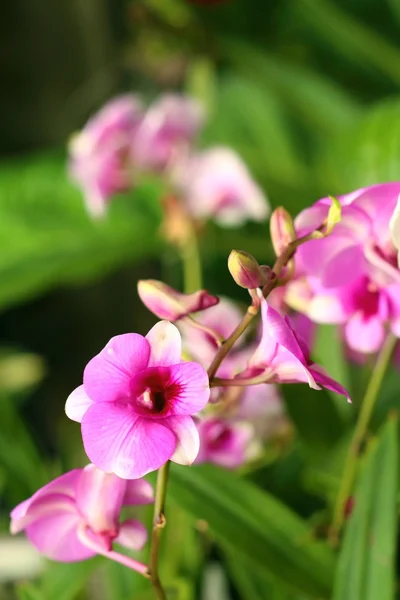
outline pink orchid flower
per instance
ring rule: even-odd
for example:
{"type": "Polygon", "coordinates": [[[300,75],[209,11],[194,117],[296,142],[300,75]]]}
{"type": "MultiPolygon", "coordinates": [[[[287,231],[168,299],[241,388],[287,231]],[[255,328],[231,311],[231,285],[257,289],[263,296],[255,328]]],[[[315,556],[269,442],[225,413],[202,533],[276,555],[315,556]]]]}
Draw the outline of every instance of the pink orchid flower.
{"type": "Polygon", "coordinates": [[[394,246],[398,252],[397,260],[400,267],[400,195],[399,197],[394,210],[390,219],[390,227],[391,239],[394,246]]]}
{"type": "Polygon", "coordinates": [[[254,432],[250,423],[232,421],[220,418],[209,417],[199,421],[198,426],[201,441],[200,450],[195,463],[209,462],[231,469],[239,467],[243,464],[250,458],[252,453],[251,444],[254,437],[254,432]]]}
{"type": "Polygon", "coordinates": [[[207,290],[200,290],[191,294],[183,294],[162,282],[155,280],[140,280],[138,283],[138,293],[144,305],[159,318],[171,321],[176,321],[195,312],[204,310],[219,303],[219,298],[210,294],[207,290]]]}
{"type": "MultiPolygon", "coordinates": [[[[378,283],[400,281],[400,273],[396,267],[395,251],[390,236],[389,225],[400,191],[400,181],[370,186],[339,197],[342,208],[342,218],[330,235],[323,239],[310,241],[300,246],[296,254],[296,266],[301,272],[318,278],[324,287],[336,287],[351,283],[363,276],[371,276],[375,280],[380,277],[378,283]]],[[[305,234],[318,228],[327,216],[332,201],[328,198],[324,198],[300,213],[294,223],[299,236],[305,234]]]]}
{"type": "Polygon", "coordinates": [[[113,195],[117,193],[128,191],[132,186],[131,142],[142,118],[143,112],[141,104],[137,97],[133,95],[123,95],[112,100],[90,119],[82,131],[73,137],[70,144],[70,174],[72,178],[83,190],[88,212],[94,217],[99,217],[105,214],[107,205],[113,195]]]}
{"type": "Polygon", "coordinates": [[[309,287],[311,296],[305,306],[306,313],[314,322],[323,323],[341,324],[344,328],[344,339],[352,351],[364,353],[373,353],[379,350],[384,340],[388,326],[394,334],[400,337],[400,284],[395,283],[381,287],[365,276],[363,276],[357,280],[347,285],[336,288],[324,288],[314,277],[307,278],[306,283],[309,287]]]}
{"type": "Polygon", "coordinates": [[[69,397],[66,404],[67,417],[82,423],[82,434],[85,450],[91,461],[101,469],[127,479],[139,478],[149,472],[158,469],[169,460],[182,464],[191,464],[196,458],[199,448],[199,436],[191,415],[201,410],[208,402],[210,393],[207,373],[201,365],[193,362],[181,362],[181,337],[177,327],[166,321],[161,321],[152,328],[146,337],[133,333],[113,337],[102,351],[89,362],[84,371],[83,385],[77,388],[69,397]]]}
{"type": "Polygon", "coordinates": [[[175,182],[185,202],[190,213],[197,219],[215,218],[218,223],[224,226],[239,226],[249,219],[257,221],[262,221],[266,219],[269,213],[269,204],[262,190],[253,180],[247,168],[240,158],[233,150],[223,147],[218,147],[190,156],[175,173],[175,182]]]}
{"type": "Polygon", "coordinates": [[[138,521],[131,519],[120,522],[120,513],[123,506],[128,506],[153,503],[153,487],[145,480],[126,481],[112,474],[101,471],[91,463],[82,469],[75,469],[62,475],[40,489],[30,498],[19,504],[11,513],[11,534],[25,530],[27,537],[38,550],[52,560],[64,562],[71,562],[84,560],[99,554],[106,556],[131,568],[144,572],[146,567],[132,559],[113,550],[113,542],[117,543],[130,549],[139,550],[144,546],[147,538],[146,528],[138,521]]]}
{"type": "Polygon", "coordinates": [[[176,94],[166,94],[156,101],[148,108],[132,141],[132,155],[136,166],[143,171],[162,172],[174,162],[181,154],[185,154],[204,122],[204,110],[198,101],[192,98],[176,94]]]}
{"type": "Polygon", "coordinates": [[[262,338],[256,350],[248,363],[248,370],[238,375],[239,379],[261,376],[265,377],[265,381],[277,383],[289,383],[306,382],[311,387],[318,390],[322,387],[343,395],[350,401],[349,395],[345,388],[327,375],[322,367],[312,362],[309,357],[309,351],[305,344],[296,336],[288,318],[281,315],[269,305],[259,292],[261,304],[262,324],[262,338]]]}

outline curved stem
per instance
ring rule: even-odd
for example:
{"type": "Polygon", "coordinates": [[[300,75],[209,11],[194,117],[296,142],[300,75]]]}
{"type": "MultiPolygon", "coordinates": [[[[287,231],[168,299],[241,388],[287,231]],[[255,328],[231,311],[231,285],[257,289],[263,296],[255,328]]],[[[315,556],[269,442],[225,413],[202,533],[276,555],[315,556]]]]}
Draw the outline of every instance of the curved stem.
{"type": "Polygon", "coordinates": [[[262,373],[261,375],[250,378],[222,378],[214,377],[210,383],[210,387],[235,387],[256,385],[263,384],[270,382],[271,376],[270,374],[262,373]]]}
{"type": "Polygon", "coordinates": [[[148,575],[153,587],[158,600],[167,600],[167,598],[159,577],[158,570],[158,561],[161,537],[162,531],[166,524],[165,511],[165,504],[170,463],[169,461],[158,470],[155,497],[153,525],[151,540],[150,557],[148,571],[148,575]]]}
{"type": "Polygon", "coordinates": [[[365,437],[373,410],[392,354],[397,341],[396,337],[390,333],[387,337],[377,359],[362,402],[356,425],[348,452],[344,469],[334,510],[333,520],[329,537],[332,545],[337,545],[345,514],[345,504],[352,491],[356,473],[358,459],[360,452],[362,443],[365,437]]]}

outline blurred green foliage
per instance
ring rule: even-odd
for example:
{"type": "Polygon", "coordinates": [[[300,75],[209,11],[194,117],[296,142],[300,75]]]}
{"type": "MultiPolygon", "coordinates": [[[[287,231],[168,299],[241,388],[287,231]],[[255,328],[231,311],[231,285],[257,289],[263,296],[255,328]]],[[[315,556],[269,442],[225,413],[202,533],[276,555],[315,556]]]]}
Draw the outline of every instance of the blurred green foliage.
{"type": "MultiPolygon", "coordinates": [[[[202,145],[229,144],[241,154],[275,206],[283,204],[294,214],[323,195],[343,193],[373,183],[400,179],[400,4],[395,0],[228,0],[213,7],[176,0],[140,0],[101,4],[95,33],[82,7],[70,13],[67,30],[79,28],[85,64],[82,83],[71,77],[69,46],[50,35],[35,3],[27,1],[37,29],[28,35],[11,12],[3,23],[25,39],[26,46],[7,47],[25,89],[12,85],[3,99],[1,120],[7,125],[0,171],[0,310],[0,326],[5,342],[15,337],[23,348],[42,350],[41,336],[49,338],[48,359],[61,352],[57,368],[49,373],[50,382],[70,376],[71,353],[60,351],[66,338],[52,339],[48,304],[65,315],[67,330],[74,319],[89,319],[101,294],[114,293],[122,314],[133,314],[125,329],[143,329],[143,312],[124,291],[135,286],[131,268],[166,276],[170,284],[178,285],[177,258],[159,239],[161,189],[157,182],[144,182],[132,195],[115,200],[105,220],[93,223],[86,214],[81,196],[67,179],[65,148],[68,128],[81,126],[85,119],[114,89],[132,89],[150,97],[170,88],[184,90],[200,98],[208,109],[208,122],[201,140],[202,145]],[[52,117],[41,114],[38,128],[30,103],[40,81],[52,117]],[[33,55],[25,52],[36,39],[43,51],[33,55]],[[103,41],[112,39],[113,51],[100,52],[103,41]],[[57,61],[43,60],[57,44],[57,61]],[[93,292],[86,307],[83,298],[85,285],[93,292]],[[112,273],[121,272],[125,285],[116,284],[112,273]],[[29,334],[37,315],[42,319],[33,336],[29,334]],[[46,148],[49,141],[59,144],[57,151],[46,148]],[[38,153],[22,152],[36,146],[38,153]],[[17,148],[23,156],[10,156],[17,148]]],[[[370,443],[356,491],[357,502],[340,551],[335,553],[324,544],[354,415],[341,399],[297,385],[285,390],[287,409],[297,432],[292,448],[241,478],[209,467],[173,470],[170,500],[171,528],[166,534],[162,562],[171,600],[194,600],[202,597],[204,566],[214,559],[224,566],[229,583],[229,598],[244,600],[392,600],[398,575],[395,566],[398,452],[395,420],[386,421],[389,410],[398,409],[398,374],[392,370],[384,386],[373,424],[378,438],[370,443]]],[[[1,522],[7,530],[7,510],[65,467],[80,451],[68,425],[50,427],[34,406],[43,389],[0,390],[0,462],[1,522]]],[[[1,589],[2,598],[23,600],[152,599],[146,581],[100,559],[77,565],[50,565],[36,582],[1,589]]],[[[246,299],[235,290],[225,266],[230,248],[239,247],[254,254],[263,263],[273,259],[266,226],[250,224],[240,231],[222,230],[211,224],[201,239],[207,288],[246,299]]],[[[314,357],[360,398],[371,365],[356,370],[346,362],[335,328],[320,329],[314,357]]],[[[93,326],[102,335],[117,324],[115,304],[106,302],[93,326]]],[[[62,408],[64,388],[54,383],[45,409],[62,408]]],[[[56,31],[62,30],[63,3],[51,5],[56,31]]],[[[89,356],[90,343],[81,335],[82,354],[89,356]]],[[[77,384],[84,362],[73,371],[77,384]]]]}

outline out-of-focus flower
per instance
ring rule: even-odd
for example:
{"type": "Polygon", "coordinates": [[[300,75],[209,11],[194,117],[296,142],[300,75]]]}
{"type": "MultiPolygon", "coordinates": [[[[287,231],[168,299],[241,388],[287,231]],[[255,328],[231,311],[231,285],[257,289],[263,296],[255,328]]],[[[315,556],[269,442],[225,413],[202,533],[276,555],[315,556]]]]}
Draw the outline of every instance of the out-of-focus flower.
{"type": "Polygon", "coordinates": [[[175,173],[175,182],[185,202],[190,213],[197,219],[215,218],[218,223],[225,226],[239,226],[249,219],[259,221],[266,219],[269,213],[269,204],[261,189],[252,178],[245,164],[233,150],[223,147],[217,147],[192,155],[182,163],[175,173]]]}
{"type": "MultiPolygon", "coordinates": [[[[378,284],[400,281],[400,271],[395,267],[396,260],[394,248],[390,236],[389,224],[395,208],[400,191],[400,181],[372,186],[338,197],[342,207],[341,222],[336,224],[332,233],[323,239],[309,241],[298,248],[296,255],[296,266],[300,272],[318,278],[324,287],[337,287],[351,283],[366,275],[378,284]]],[[[327,217],[331,203],[330,198],[324,198],[299,214],[295,221],[296,230],[299,235],[304,235],[318,228],[327,217]]]]}
{"type": "Polygon", "coordinates": [[[397,201],[396,206],[392,214],[390,221],[390,229],[392,242],[394,246],[398,252],[398,264],[400,267],[400,196],[397,201]]]}
{"type": "Polygon", "coordinates": [[[209,294],[207,290],[200,290],[192,294],[184,294],[177,291],[161,281],[153,280],[140,280],[138,283],[138,293],[144,305],[159,318],[174,321],[178,320],[192,313],[206,309],[219,303],[218,297],[209,294]]]}
{"type": "Polygon", "coordinates": [[[92,216],[97,217],[101,216],[105,213],[107,204],[114,194],[127,191],[133,186],[131,150],[132,140],[143,117],[143,110],[139,99],[133,95],[125,95],[113,99],[91,118],[81,132],[73,136],[70,143],[70,172],[72,179],[76,181],[83,191],[88,211],[92,216]]]}
{"type": "MultiPolygon", "coordinates": [[[[379,350],[384,340],[387,326],[396,335],[400,337],[400,284],[395,283],[381,287],[377,285],[366,276],[362,276],[357,280],[347,285],[336,288],[324,288],[315,278],[309,277],[304,283],[309,287],[310,297],[302,307],[306,315],[316,323],[343,324],[345,341],[352,351],[364,353],[373,353],[379,350]]],[[[293,292],[289,292],[288,301],[290,302],[293,292]]]]}
{"type": "MultiPolygon", "coordinates": [[[[223,297],[218,304],[203,311],[196,319],[199,323],[217,334],[214,337],[205,331],[194,327],[190,323],[184,322],[179,322],[179,327],[182,332],[185,350],[191,357],[205,367],[208,367],[214,356],[218,348],[216,340],[217,338],[225,339],[229,337],[240,322],[242,318],[241,312],[231,300],[223,297]]],[[[243,338],[240,338],[234,348],[237,348],[244,344],[243,338]]],[[[226,361],[224,361],[221,368],[223,368],[226,361]]]]}
{"type": "Polygon", "coordinates": [[[69,471],[38,490],[32,497],[18,505],[11,513],[11,534],[25,530],[27,537],[39,551],[55,561],[72,562],[87,559],[99,553],[135,569],[135,561],[114,551],[112,543],[116,542],[130,549],[140,550],[146,542],[147,534],[145,527],[138,521],[131,519],[120,522],[120,514],[123,506],[153,503],[153,491],[151,485],[145,480],[126,481],[110,473],[105,473],[89,463],[85,468],[69,471]]]}
{"type": "Polygon", "coordinates": [[[325,388],[345,396],[350,400],[349,395],[345,388],[328,376],[322,368],[310,360],[308,349],[302,341],[298,339],[287,317],[285,318],[272,308],[260,293],[262,316],[262,338],[255,352],[249,361],[247,370],[237,377],[241,379],[245,378],[262,377],[266,382],[287,383],[305,382],[315,389],[325,388]]]}
{"type": "Polygon", "coordinates": [[[82,434],[85,450],[91,461],[102,469],[128,479],[140,477],[160,467],[169,460],[182,464],[191,464],[199,452],[199,439],[197,429],[191,416],[207,405],[210,393],[207,373],[201,365],[193,362],[181,362],[181,337],[177,328],[165,320],[155,325],[145,337],[134,333],[117,336],[111,339],[102,351],[89,362],[84,371],[83,385],[77,388],[69,397],[66,404],[66,414],[72,419],[82,423],[82,434]]]}
{"type": "Polygon", "coordinates": [[[132,140],[132,158],[136,167],[143,171],[162,172],[175,160],[182,154],[186,153],[203,124],[205,115],[202,107],[197,100],[176,94],[166,94],[152,104],[147,110],[132,140]]]}
{"type": "Polygon", "coordinates": [[[254,432],[251,424],[244,421],[238,422],[228,420],[220,418],[209,417],[199,421],[198,426],[200,437],[200,450],[196,460],[197,463],[204,462],[210,462],[228,468],[236,468],[242,465],[250,458],[253,453],[251,446],[254,436],[254,432]]]}

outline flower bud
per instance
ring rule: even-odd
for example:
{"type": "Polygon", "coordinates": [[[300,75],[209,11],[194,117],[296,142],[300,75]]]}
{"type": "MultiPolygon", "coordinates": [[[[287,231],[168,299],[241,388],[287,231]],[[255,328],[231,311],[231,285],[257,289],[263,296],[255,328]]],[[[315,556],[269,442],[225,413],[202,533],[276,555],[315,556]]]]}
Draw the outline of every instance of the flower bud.
{"type": "Polygon", "coordinates": [[[276,255],[279,256],[288,244],[296,239],[296,234],[293,219],[287,210],[283,207],[278,207],[273,212],[270,219],[270,232],[272,244],[276,255]]]}
{"type": "Polygon", "coordinates": [[[264,285],[267,281],[267,275],[268,271],[260,266],[254,257],[250,254],[244,251],[236,250],[232,250],[228,259],[228,268],[235,282],[240,286],[247,289],[254,289],[264,285]]]}
{"type": "Polygon", "coordinates": [[[200,311],[215,305],[219,303],[219,298],[208,293],[208,290],[200,290],[192,294],[184,294],[177,291],[160,281],[154,280],[142,280],[138,282],[138,292],[141,299],[145,306],[159,318],[171,321],[175,321],[192,313],[200,311]]]}

